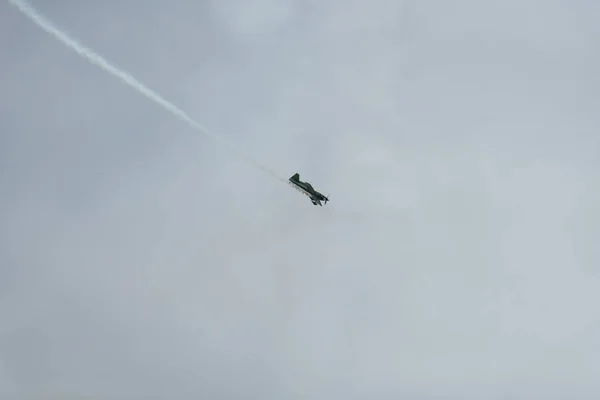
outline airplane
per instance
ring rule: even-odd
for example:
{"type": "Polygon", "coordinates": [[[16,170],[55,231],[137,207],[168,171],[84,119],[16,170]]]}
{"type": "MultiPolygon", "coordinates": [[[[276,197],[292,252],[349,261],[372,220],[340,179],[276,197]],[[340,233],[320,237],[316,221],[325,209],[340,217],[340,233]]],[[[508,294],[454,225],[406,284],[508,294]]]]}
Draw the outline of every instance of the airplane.
{"type": "Polygon", "coordinates": [[[289,180],[290,184],[297,190],[309,197],[313,205],[318,205],[322,206],[321,201],[324,201],[325,205],[329,201],[328,197],[325,196],[314,189],[310,183],[300,181],[300,175],[296,172],[289,180]]]}

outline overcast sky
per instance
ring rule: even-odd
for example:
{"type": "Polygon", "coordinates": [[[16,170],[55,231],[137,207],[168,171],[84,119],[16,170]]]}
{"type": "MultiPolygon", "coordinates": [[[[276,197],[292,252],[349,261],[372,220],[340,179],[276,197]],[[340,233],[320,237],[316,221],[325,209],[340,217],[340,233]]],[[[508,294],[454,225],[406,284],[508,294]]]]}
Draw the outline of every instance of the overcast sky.
{"type": "Polygon", "coordinates": [[[62,45],[4,1],[0,7],[0,392],[15,398],[36,398],[143,399],[490,399],[600,399],[600,3],[594,0],[422,1],[297,0],[131,1],[32,0],[32,4],[60,27],[182,108],[212,131],[230,139],[286,179],[296,172],[332,199],[322,208],[244,161],[62,45]]]}

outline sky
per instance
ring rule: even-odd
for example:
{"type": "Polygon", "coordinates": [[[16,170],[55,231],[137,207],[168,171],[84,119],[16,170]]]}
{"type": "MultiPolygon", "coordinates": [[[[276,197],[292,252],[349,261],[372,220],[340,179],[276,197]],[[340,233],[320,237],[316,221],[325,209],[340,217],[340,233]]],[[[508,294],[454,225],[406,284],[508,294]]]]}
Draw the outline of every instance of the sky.
{"type": "Polygon", "coordinates": [[[31,0],[31,4],[63,30],[133,76],[285,179],[297,172],[332,200],[322,208],[188,125],[53,39],[5,1],[0,6],[0,395],[21,399],[335,399],[591,399],[600,397],[600,141],[600,3],[590,0],[422,1],[292,0],[119,1],[31,0]]]}

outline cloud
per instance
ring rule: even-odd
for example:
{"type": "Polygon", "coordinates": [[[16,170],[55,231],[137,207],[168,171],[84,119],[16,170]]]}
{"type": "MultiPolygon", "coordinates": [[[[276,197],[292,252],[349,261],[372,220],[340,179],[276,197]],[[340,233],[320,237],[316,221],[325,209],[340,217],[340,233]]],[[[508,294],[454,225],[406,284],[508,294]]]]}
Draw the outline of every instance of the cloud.
{"type": "Polygon", "coordinates": [[[0,391],[14,397],[87,396],[91,398],[172,397],[249,398],[591,398],[600,395],[596,377],[600,324],[596,310],[600,259],[595,239],[599,235],[598,138],[598,33],[591,15],[599,11],[594,2],[507,2],[497,5],[468,2],[277,2],[192,4],[149,1],[142,10],[133,4],[33,3],[59,26],[175,103],[214,132],[231,139],[286,177],[297,172],[332,199],[325,208],[316,208],[296,192],[262,174],[52,40],[6,4],[0,15],[4,37],[19,37],[2,48],[1,134],[2,240],[0,246],[0,391]]]}

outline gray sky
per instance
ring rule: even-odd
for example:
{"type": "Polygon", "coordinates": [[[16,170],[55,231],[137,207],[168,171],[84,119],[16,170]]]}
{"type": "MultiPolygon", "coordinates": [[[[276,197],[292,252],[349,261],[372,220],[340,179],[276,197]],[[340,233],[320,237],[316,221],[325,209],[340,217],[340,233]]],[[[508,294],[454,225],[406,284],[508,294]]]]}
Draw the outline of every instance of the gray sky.
{"type": "Polygon", "coordinates": [[[589,0],[434,1],[334,0],[95,1],[32,1],[33,5],[70,34],[172,101],[210,129],[232,140],[286,178],[296,172],[332,199],[325,208],[312,207],[308,199],[257,170],[60,44],[3,1],[0,5],[0,219],[0,392],[18,398],[81,395],[102,399],[161,398],[168,399],[588,399],[600,397],[600,113],[600,2],[589,0]]]}

